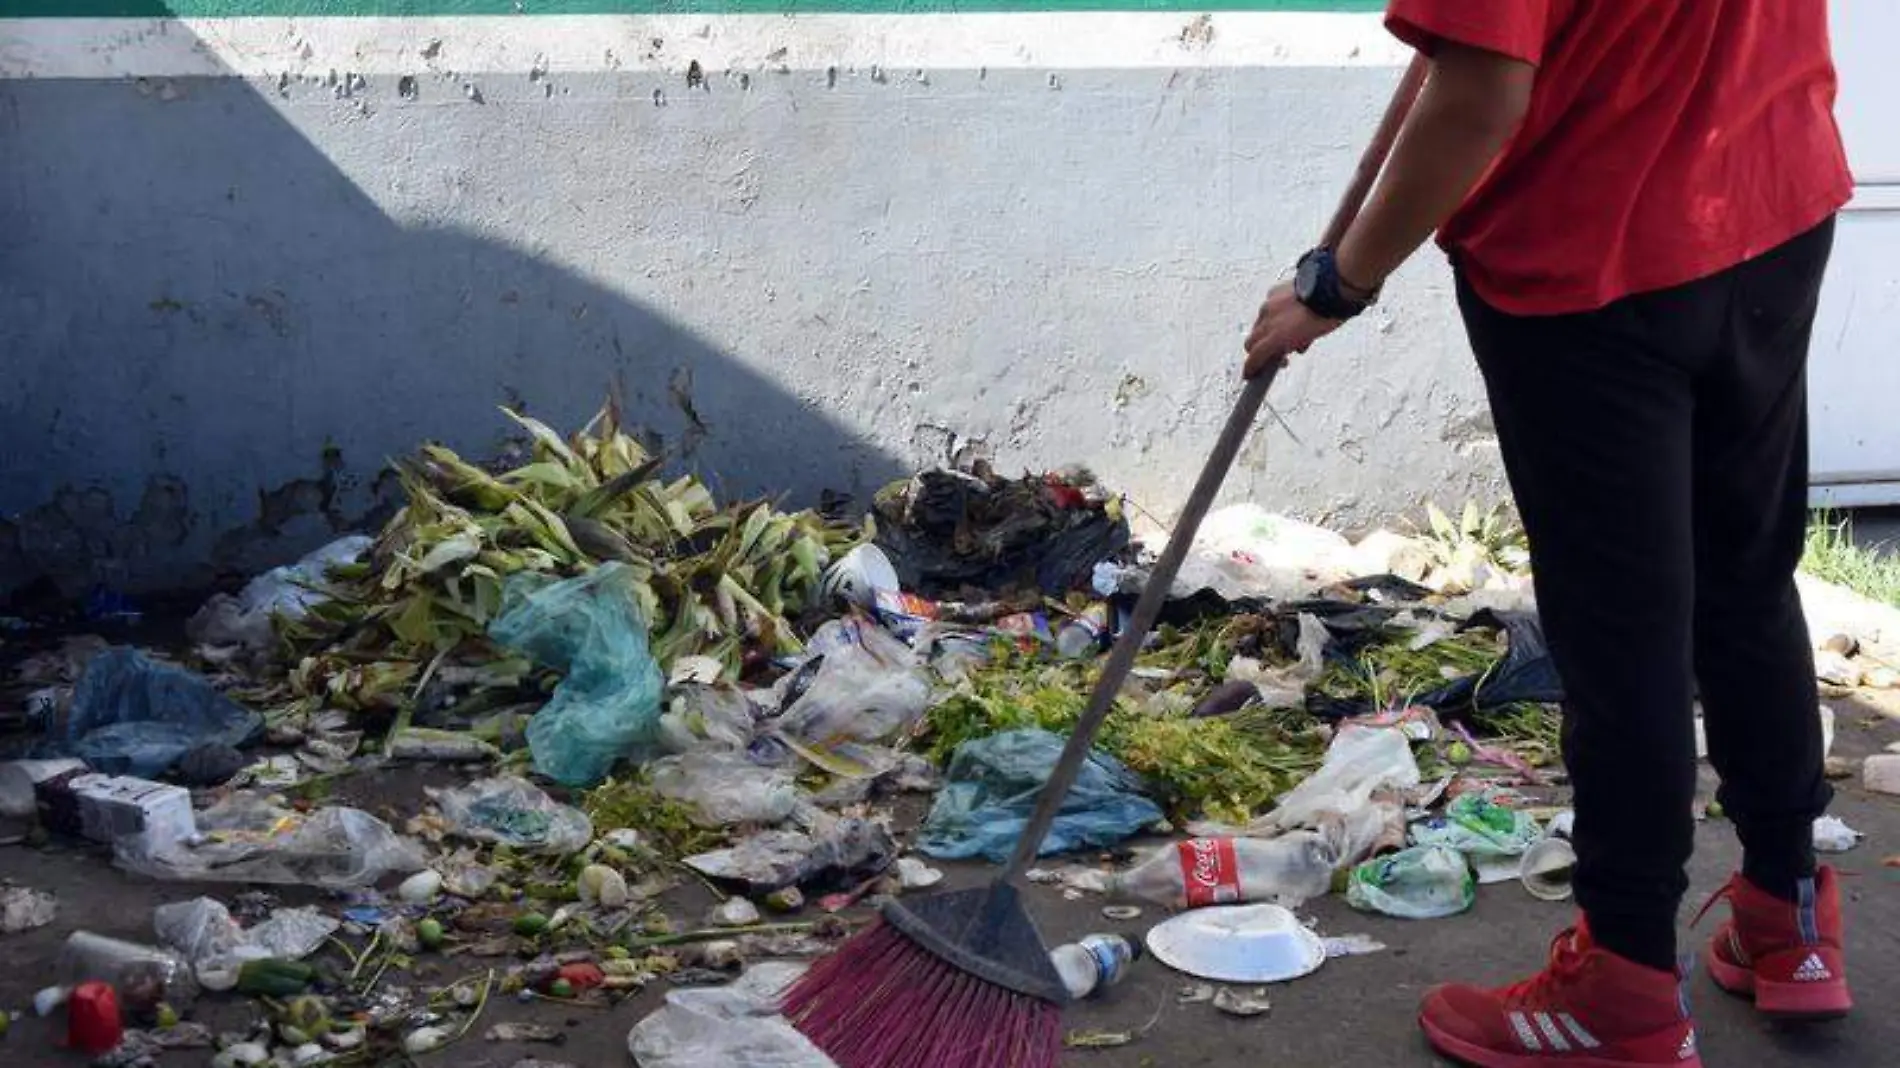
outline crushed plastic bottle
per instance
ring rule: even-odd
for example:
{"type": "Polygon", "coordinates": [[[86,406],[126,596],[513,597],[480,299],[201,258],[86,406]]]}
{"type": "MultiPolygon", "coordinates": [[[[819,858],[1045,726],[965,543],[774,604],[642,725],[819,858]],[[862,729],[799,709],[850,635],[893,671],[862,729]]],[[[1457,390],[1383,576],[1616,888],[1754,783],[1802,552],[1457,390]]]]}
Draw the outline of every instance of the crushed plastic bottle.
{"type": "Polygon", "coordinates": [[[1142,951],[1139,945],[1119,935],[1107,934],[1092,934],[1076,942],[1057,947],[1050,954],[1051,961],[1062,979],[1072,998],[1079,1000],[1089,997],[1119,982],[1125,975],[1130,965],[1141,957],[1142,951]]]}
{"type": "Polygon", "coordinates": [[[1270,839],[1242,838],[1195,838],[1161,850],[1136,867],[1109,879],[1109,892],[1117,897],[1138,898],[1177,909],[1268,900],[1291,909],[1328,892],[1338,852],[1329,839],[1312,832],[1296,832],[1270,839]]]}

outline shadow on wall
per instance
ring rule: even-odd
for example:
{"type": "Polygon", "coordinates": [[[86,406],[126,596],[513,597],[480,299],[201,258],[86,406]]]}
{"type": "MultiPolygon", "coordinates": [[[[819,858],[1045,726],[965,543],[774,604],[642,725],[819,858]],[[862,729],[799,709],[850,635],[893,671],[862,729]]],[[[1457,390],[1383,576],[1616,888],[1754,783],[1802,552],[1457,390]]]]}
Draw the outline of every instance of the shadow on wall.
{"type": "MultiPolygon", "coordinates": [[[[144,591],[188,588],[284,560],[368,519],[395,489],[382,475],[385,459],[433,438],[474,456],[492,455],[511,428],[495,406],[522,406],[563,431],[581,425],[617,387],[632,421],[725,494],[779,494],[807,504],[829,489],[860,497],[900,472],[897,460],[661,313],[525,252],[465,231],[398,225],[290,122],[270,86],[235,78],[0,81],[0,226],[0,601],[29,585],[74,595],[100,579],[144,591]]],[[[414,128],[377,129],[377,110],[398,105],[394,78],[363,93],[362,136],[415,136],[414,128]]],[[[458,208],[456,190],[442,189],[443,211],[458,208]]],[[[489,108],[487,121],[510,121],[506,108],[489,108]]],[[[544,176],[561,161],[536,161],[544,176]]]]}

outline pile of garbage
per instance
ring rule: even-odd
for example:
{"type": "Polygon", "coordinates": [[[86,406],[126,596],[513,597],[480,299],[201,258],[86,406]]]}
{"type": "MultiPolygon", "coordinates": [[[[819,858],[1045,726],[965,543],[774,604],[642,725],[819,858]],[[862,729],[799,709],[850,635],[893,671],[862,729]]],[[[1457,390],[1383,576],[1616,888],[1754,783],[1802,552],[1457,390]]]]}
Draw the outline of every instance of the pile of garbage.
{"type": "MultiPolygon", "coordinates": [[[[607,1006],[660,983],[673,993],[628,1039],[639,1064],[679,1066],[714,1042],[775,1051],[773,1064],[828,1064],[773,1012],[773,996],[881,900],[934,886],[951,863],[1006,857],[1146,577],[1155,538],[1133,537],[1120,499],[1081,469],[1005,478],[985,462],[923,472],[883,490],[861,526],[757,502],[723,505],[694,477],[668,479],[610,406],[573,436],[510,412],[527,439],[505,464],[479,467],[434,444],[396,464],[406,503],[378,534],[350,536],[207,602],[188,623],[188,651],[50,635],[13,670],[35,737],[0,773],[0,839],[90,841],[133,877],[242,887],[231,899],[192,897],[159,908],[148,945],[75,932],[37,1010],[68,1013],[72,1043],[117,1065],[197,1044],[223,1065],[307,1065],[419,1054],[480,1034],[497,1041],[544,1041],[555,1031],[510,1019],[480,1030],[492,1003],[607,1006]],[[217,1034],[193,1022],[194,1003],[237,995],[267,1006],[250,1030],[217,1034]],[[345,800],[396,769],[428,774],[401,809],[345,800]]],[[[1167,965],[1215,982],[1278,982],[1374,944],[1319,938],[1284,911],[1337,889],[1354,908],[1421,919],[1469,909],[1479,883],[1515,879],[1538,897],[1563,898],[1570,865],[1554,706],[1563,695],[1536,621],[1521,538],[1495,509],[1358,540],[1241,504],[1212,515],[1041,854],[1080,860],[1035,876],[1071,896],[1113,894],[1125,919],[1152,905],[1193,911],[1150,932],[1149,947],[1167,965]],[[1264,947],[1244,965],[1210,963],[1205,950],[1238,931],[1264,947]]],[[[1057,952],[1078,997],[1110,985],[1136,954],[1110,942],[1057,952]]],[[[7,890],[9,930],[54,923],[52,900],[7,890]]],[[[1209,989],[1221,1010],[1246,1016],[1266,998],[1209,989]]]]}

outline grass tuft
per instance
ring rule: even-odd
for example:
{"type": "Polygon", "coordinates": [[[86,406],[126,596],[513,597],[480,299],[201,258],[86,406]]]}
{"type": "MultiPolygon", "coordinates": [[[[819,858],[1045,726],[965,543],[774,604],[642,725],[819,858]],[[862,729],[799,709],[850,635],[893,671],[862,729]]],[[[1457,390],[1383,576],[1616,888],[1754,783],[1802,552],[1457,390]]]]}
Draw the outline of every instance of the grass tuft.
{"type": "Polygon", "coordinates": [[[1850,519],[1836,517],[1828,512],[1816,512],[1809,525],[1802,569],[1817,578],[1852,590],[1874,600],[1900,607],[1900,557],[1893,546],[1884,545],[1869,547],[1858,544],[1854,539],[1850,519]]]}

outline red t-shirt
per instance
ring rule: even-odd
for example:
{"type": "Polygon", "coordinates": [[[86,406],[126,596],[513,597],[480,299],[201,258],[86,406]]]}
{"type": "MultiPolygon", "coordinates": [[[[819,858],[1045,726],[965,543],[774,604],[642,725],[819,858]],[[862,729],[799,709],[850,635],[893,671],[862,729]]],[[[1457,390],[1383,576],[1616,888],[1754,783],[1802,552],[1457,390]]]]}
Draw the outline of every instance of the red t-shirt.
{"type": "Polygon", "coordinates": [[[1681,285],[1747,261],[1818,224],[1849,200],[1853,185],[1833,111],[1838,84],[1830,52],[1825,0],[1390,0],[1386,23],[1397,36],[1423,51],[1444,39],[1522,59],[1538,67],[1528,115],[1511,144],[1439,236],[1482,298],[1499,309],[1519,315],[1561,314],[1596,309],[1624,296],[1681,285]]]}

